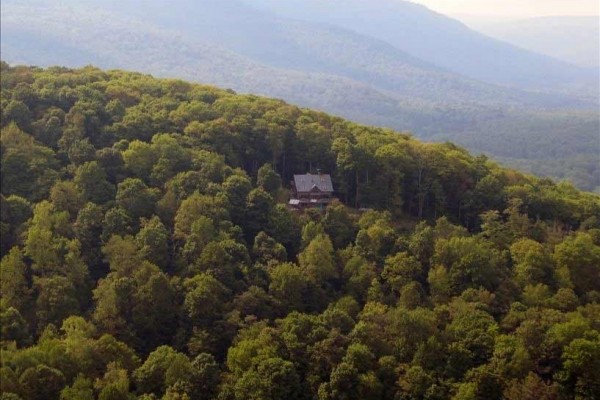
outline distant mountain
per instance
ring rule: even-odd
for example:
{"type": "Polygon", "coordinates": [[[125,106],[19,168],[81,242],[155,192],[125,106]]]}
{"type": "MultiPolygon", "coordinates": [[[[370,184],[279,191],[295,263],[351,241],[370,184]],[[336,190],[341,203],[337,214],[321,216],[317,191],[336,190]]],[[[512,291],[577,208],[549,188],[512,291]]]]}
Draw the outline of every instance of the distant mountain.
{"type": "MultiPolygon", "coordinates": [[[[14,1],[4,0],[2,4],[1,45],[2,58],[11,63],[80,66],[92,63],[101,67],[136,70],[165,77],[177,77],[280,98],[300,105],[319,109],[365,123],[412,131],[422,138],[455,141],[473,150],[502,156],[513,155],[516,161],[527,163],[533,159],[543,162],[544,155],[538,149],[556,146],[567,131],[571,144],[560,151],[566,161],[581,154],[593,154],[595,137],[598,131],[597,96],[524,90],[491,84],[463,76],[418,58],[383,40],[332,25],[283,17],[251,7],[237,0],[208,1],[166,0],[118,2],[111,0],[14,1]],[[534,141],[528,139],[529,132],[536,132],[534,141]]],[[[587,166],[575,181],[582,189],[596,187],[600,172],[587,166]]],[[[551,176],[564,176],[562,169],[548,172],[551,176]]]]}
{"type": "Polygon", "coordinates": [[[326,23],[345,28],[383,40],[408,53],[421,59],[475,79],[502,84],[540,89],[552,89],[559,86],[565,89],[580,89],[591,82],[595,83],[598,79],[597,71],[577,67],[546,56],[540,55],[491,38],[475,31],[458,21],[411,2],[398,0],[246,0],[247,2],[284,16],[311,21],[326,23]]]}
{"type": "Polygon", "coordinates": [[[510,43],[516,46],[550,56],[574,64],[586,67],[600,68],[600,21],[598,16],[559,16],[557,17],[543,17],[497,22],[491,22],[474,18],[462,19],[466,24],[476,30],[490,36],[510,43]]]}

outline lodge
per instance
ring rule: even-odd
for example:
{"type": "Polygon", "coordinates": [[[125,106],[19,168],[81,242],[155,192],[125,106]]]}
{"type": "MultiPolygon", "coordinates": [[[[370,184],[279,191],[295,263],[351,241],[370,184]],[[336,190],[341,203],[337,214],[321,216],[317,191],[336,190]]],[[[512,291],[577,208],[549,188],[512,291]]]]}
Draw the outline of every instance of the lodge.
{"type": "Polygon", "coordinates": [[[329,174],[323,174],[319,172],[315,174],[310,173],[298,175],[294,175],[294,179],[291,183],[291,197],[289,201],[289,206],[293,208],[301,208],[314,207],[325,208],[333,199],[333,193],[334,191],[331,178],[329,174]]]}

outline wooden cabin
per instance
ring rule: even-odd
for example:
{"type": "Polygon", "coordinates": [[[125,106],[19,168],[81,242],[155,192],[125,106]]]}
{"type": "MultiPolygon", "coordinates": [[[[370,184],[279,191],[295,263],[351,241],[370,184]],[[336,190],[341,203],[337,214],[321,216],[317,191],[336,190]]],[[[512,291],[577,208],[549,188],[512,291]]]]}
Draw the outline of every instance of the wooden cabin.
{"type": "Polygon", "coordinates": [[[308,173],[301,175],[294,175],[294,179],[291,184],[291,197],[289,203],[290,207],[297,208],[317,207],[324,208],[333,200],[333,193],[334,191],[330,175],[320,173],[314,174],[308,173]]]}

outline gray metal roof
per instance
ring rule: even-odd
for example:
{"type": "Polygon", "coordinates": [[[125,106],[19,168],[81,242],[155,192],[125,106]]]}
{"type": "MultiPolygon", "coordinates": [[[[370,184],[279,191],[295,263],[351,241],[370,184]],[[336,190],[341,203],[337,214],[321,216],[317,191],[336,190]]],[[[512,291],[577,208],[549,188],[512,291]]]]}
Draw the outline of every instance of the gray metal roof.
{"type": "Polygon", "coordinates": [[[294,182],[297,192],[307,192],[312,191],[314,186],[323,192],[334,192],[330,174],[306,174],[304,175],[294,175],[294,182]]]}

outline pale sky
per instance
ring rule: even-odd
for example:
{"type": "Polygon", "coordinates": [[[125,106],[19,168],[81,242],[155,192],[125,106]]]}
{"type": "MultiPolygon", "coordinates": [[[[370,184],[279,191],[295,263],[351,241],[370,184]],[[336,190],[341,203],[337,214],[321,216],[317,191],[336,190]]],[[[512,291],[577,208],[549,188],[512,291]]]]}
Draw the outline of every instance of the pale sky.
{"type": "Polygon", "coordinates": [[[474,15],[502,17],[517,17],[554,16],[565,16],[599,15],[599,0],[410,0],[411,2],[422,4],[435,11],[448,15],[474,15]]]}

